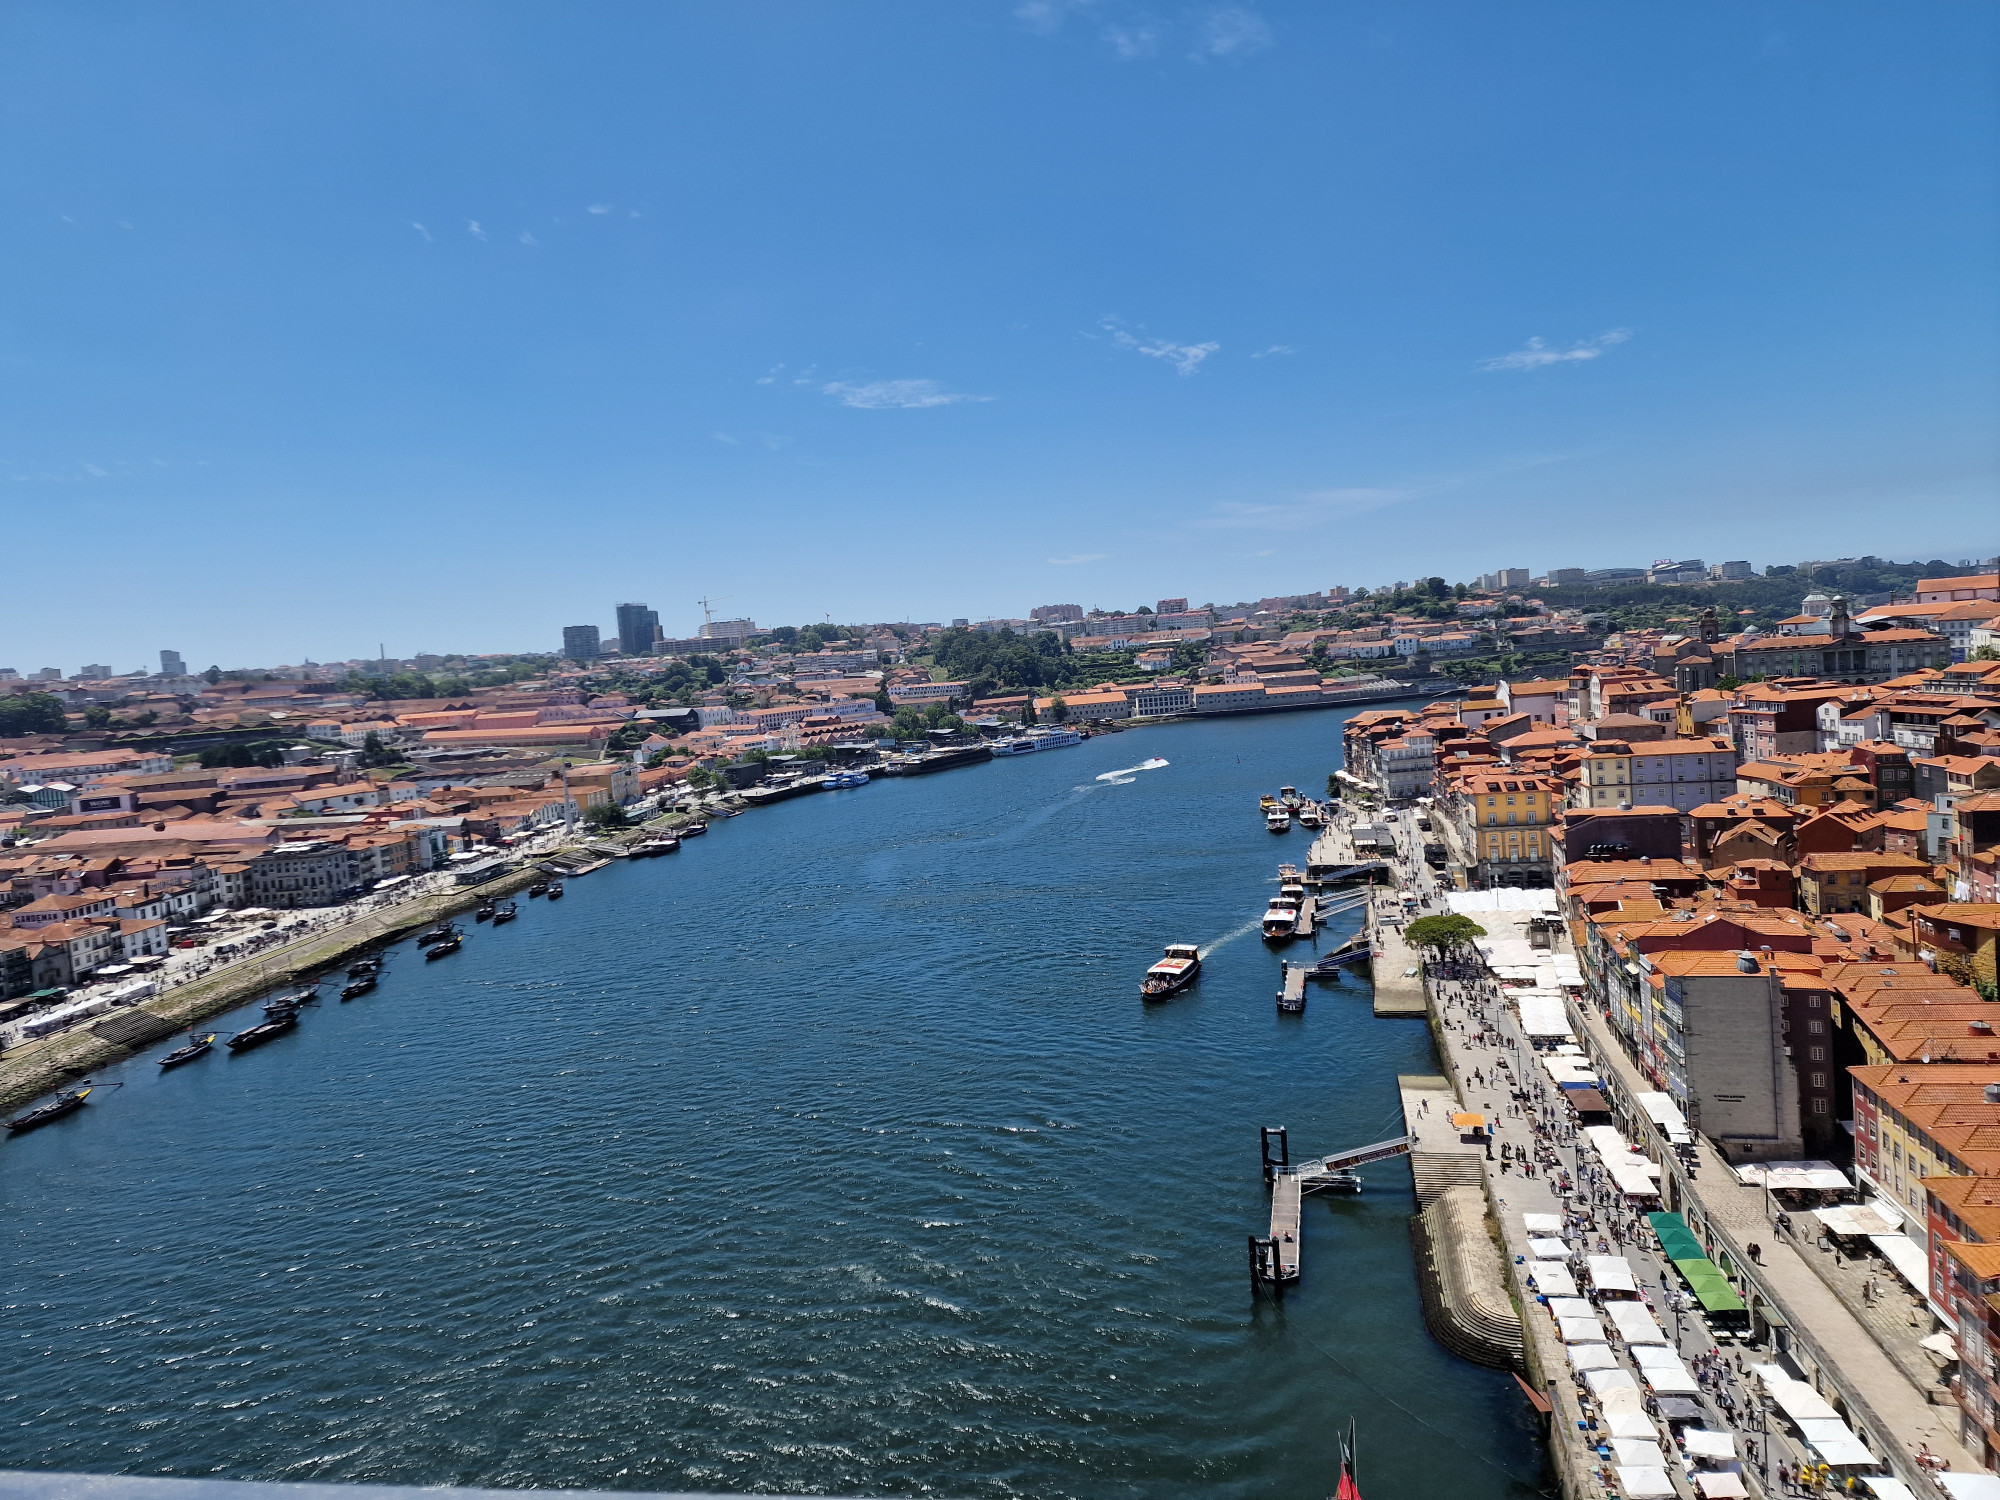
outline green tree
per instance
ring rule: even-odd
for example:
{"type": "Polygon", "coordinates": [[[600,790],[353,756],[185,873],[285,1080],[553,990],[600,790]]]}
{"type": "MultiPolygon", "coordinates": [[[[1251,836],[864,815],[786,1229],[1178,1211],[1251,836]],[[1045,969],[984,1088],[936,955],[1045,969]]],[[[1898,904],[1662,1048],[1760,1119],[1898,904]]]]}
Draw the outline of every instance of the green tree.
{"type": "Polygon", "coordinates": [[[1991,661],[2000,660],[2000,649],[1990,645],[1986,645],[1976,648],[1971,654],[1971,660],[1980,661],[1991,661]]]}
{"type": "Polygon", "coordinates": [[[222,672],[218,665],[213,664],[201,674],[207,684],[214,685],[222,680],[222,672]]]}
{"type": "Polygon", "coordinates": [[[109,725],[111,718],[111,713],[109,709],[100,705],[94,705],[86,708],[83,717],[87,726],[91,728],[103,728],[109,725]]]}
{"type": "Polygon", "coordinates": [[[1061,695],[1057,695],[1051,699],[1050,710],[1050,719],[1057,724],[1067,723],[1069,716],[1069,707],[1065,699],[1061,695]]]}
{"type": "Polygon", "coordinates": [[[0,737],[20,737],[35,734],[61,734],[68,728],[62,701],[47,692],[30,692],[0,699],[0,737]]]}
{"type": "Polygon", "coordinates": [[[631,820],[625,809],[616,803],[607,801],[593,805],[585,811],[583,819],[586,825],[603,830],[621,829],[630,825],[631,820]]]}
{"type": "Polygon", "coordinates": [[[378,732],[371,730],[365,736],[359,763],[364,767],[372,768],[389,766],[397,763],[397,757],[385,747],[378,732]]]}
{"type": "Polygon", "coordinates": [[[1412,946],[1429,949],[1435,957],[1441,959],[1453,950],[1486,935],[1486,930],[1467,917],[1457,914],[1443,914],[1420,918],[1410,923],[1403,933],[1406,942],[1412,946]]]}

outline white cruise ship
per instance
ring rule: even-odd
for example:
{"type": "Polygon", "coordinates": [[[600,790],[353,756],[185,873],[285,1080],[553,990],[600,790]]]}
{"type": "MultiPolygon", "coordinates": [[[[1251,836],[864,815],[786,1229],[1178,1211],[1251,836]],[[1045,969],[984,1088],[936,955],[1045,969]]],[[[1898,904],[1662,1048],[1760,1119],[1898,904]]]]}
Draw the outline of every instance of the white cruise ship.
{"type": "Polygon", "coordinates": [[[1059,726],[1037,729],[995,743],[992,750],[995,756],[1022,755],[1048,749],[1062,748],[1083,743],[1084,736],[1074,730],[1059,726]]]}

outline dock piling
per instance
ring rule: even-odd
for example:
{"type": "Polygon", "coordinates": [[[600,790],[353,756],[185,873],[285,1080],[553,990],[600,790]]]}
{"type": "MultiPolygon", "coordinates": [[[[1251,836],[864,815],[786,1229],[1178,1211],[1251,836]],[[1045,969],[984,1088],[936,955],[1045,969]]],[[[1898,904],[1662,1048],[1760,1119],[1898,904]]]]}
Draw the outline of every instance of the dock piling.
{"type": "Polygon", "coordinates": [[[1278,1171],[1290,1166],[1287,1127],[1281,1125],[1260,1127],[1260,1150],[1264,1180],[1268,1186],[1273,1182],[1278,1171]],[[1272,1155],[1272,1144],[1275,1139],[1277,1146],[1277,1156],[1272,1155]]]}

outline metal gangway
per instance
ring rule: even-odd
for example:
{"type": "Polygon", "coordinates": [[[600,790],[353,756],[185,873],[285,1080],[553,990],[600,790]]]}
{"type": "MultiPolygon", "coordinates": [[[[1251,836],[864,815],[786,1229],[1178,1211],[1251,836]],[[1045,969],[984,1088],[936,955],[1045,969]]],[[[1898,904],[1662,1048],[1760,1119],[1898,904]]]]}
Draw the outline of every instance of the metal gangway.
{"type": "Polygon", "coordinates": [[[1260,1150],[1264,1180],[1273,1197],[1268,1235],[1247,1237],[1252,1292],[1269,1288],[1281,1296],[1284,1286],[1300,1279],[1302,1267],[1301,1216],[1303,1198],[1312,1193],[1326,1191],[1360,1192],[1362,1185],[1357,1169],[1370,1163],[1409,1154],[1417,1138],[1412,1133],[1355,1149],[1292,1162],[1289,1155],[1288,1130],[1283,1126],[1260,1127],[1260,1150]]]}

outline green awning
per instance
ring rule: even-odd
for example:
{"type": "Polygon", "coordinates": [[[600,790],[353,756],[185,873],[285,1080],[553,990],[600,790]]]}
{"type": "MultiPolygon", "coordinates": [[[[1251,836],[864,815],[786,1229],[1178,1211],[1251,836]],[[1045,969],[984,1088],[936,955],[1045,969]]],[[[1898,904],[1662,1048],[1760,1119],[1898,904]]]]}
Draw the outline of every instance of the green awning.
{"type": "Polygon", "coordinates": [[[1678,1261],[1684,1259],[1706,1259],[1706,1252],[1680,1215],[1676,1213],[1663,1211],[1648,1214],[1648,1222],[1653,1228],[1668,1259],[1678,1261]]]}
{"type": "Polygon", "coordinates": [[[1707,1313],[1716,1313],[1746,1310],[1746,1306],[1721,1271],[1705,1258],[1675,1259],[1674,1263],[1691,1291],[1707,1313]]]}

